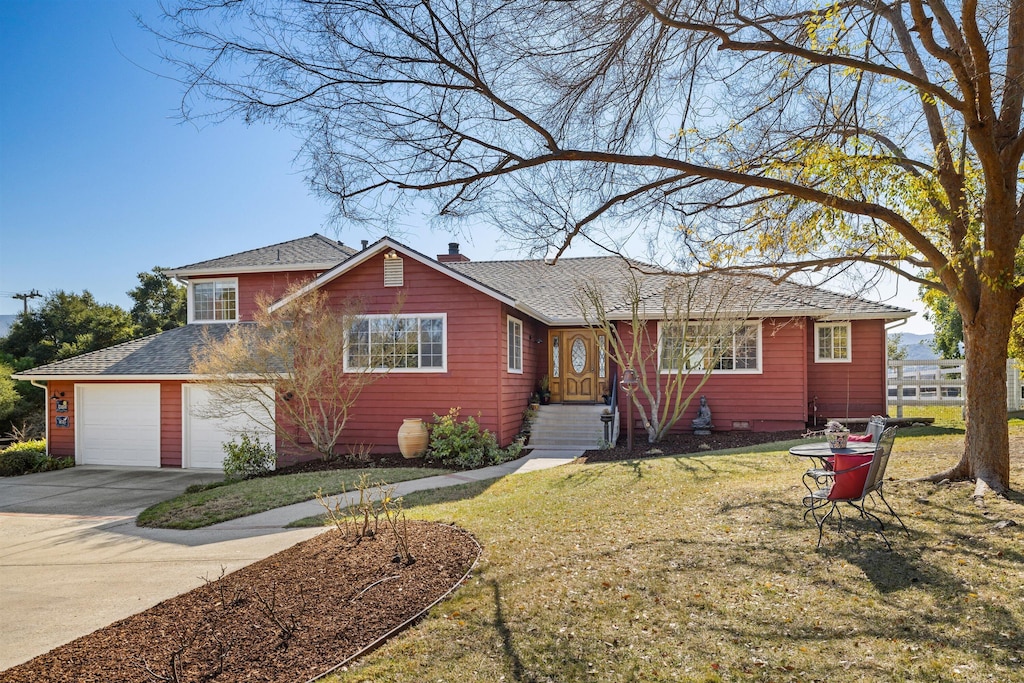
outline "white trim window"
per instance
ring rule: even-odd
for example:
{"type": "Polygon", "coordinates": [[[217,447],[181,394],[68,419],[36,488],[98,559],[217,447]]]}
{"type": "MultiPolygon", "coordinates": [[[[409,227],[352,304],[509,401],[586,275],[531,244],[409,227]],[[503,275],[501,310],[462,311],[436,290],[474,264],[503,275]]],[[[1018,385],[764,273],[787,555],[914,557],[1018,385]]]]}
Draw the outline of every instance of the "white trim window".
{"type": "Polygon", "coordinates": [[[345,371],[363,370],[415,372],[446,372],[446,314],[411,314],[407,315],[363,315],[350,327],[345,358],[345,371]]]}
{"type": "Polygon", "coordinates": [[[761,373],[761,325],[757,322],[748,322],[736,324],[709,324],[698,322],[689,322],[680,324],[659,323],[659,368],[663,374],[678,372],[704,371],[708,369],[715,373],[761,373]]]}
{"type": "Polygon", "coordinates": [[[508,315],[507,320],[507,368],[510,373],[522,374],[523,370],[523,322],[508,315]]]}
{"type": "Polygon", "coordinates": [[[847,322],[835,323],[815,323],[814,343],[815,347],[815,361],[821,363],[843,363],[852,361],[851,334],[851,324],[847,322]]]}
{"type": "Polygon", "coordinates": [[[188,300],[189,322],[203,323],[216,322],[236,322],[238,318],[238,282],[236,277],[226,279],[189,281],[188,300]]]}

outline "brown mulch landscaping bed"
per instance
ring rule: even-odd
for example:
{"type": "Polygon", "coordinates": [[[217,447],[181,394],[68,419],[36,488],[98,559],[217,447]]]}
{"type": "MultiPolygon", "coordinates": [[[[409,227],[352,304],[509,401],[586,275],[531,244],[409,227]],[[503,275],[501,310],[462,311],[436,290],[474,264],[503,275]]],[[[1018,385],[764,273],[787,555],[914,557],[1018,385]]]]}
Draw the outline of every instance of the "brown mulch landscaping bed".
{"type": "MultiPolygon", "coordinates": [[[[691,433],[670,434],[656,445],[647,444],[647,432],[638,429],[634,434],[634,449],[627,449],[627,434],[621,433],[616,448],[605,450],[593,450],[585,452],[584,461],[589,462],[603,462],[656,457],[667,454],[671,455],[697,453],[707,450],[727,449],[800,438],[804,431],[758,432],[740,430],[714,431],[709,436],[696,436],[691,433]]],[[[318,458],[279,467],[265,476],[279,476],[285,474],[343,469],[402,467],[445,468],[441,463],[423,458],[405,459],[400,453],[390,454],[375,454],[366,456],[362,459],[341,457],[325,460],[318,458]]]]}
{"type": "Polygon", "coordinates": [[[459,584],[480,554],[480,547],[467,532],[451,526],[419,521],[408,521],[408,542],[414,562],[408,565],[395,560],[395,536],[382,525],[376,537],[363,539],[357,544],[334,529],[74,641],[0,674],[5,683],[195,681],[233,682],[306,681],[323,674],[416,616],[459,584]]]}
{"type": "Polygon", "coordinates": [[[634,446],[632,450],[627,449],[627,437],[622,433],[614,449],[586,451],[584,458],[586,462],[604,462],[657,457],[664,455],[690,454],[705,451],[743,447],[778,441],[800,438],[804,431],[758,432],[737,430],[714,432],[706,436],[697,436],[691,433],[670,434],[657,444],[648,444],[646,431],[636,430],[634,434],[634,446]]]}
{"type": "Polygon", "coordinates": [[[295,463],[289,463],[283,459],[276,469],[265,476],[277,476],[289,474],[347,469],[414,467],[440,469],[445,469],[444,465],[437,461],[420,458],[407,459],[399,453],[389,454],[373,454],[360,458],[345,456],[339,456],[328,460],[318,457],[295,463]]]}

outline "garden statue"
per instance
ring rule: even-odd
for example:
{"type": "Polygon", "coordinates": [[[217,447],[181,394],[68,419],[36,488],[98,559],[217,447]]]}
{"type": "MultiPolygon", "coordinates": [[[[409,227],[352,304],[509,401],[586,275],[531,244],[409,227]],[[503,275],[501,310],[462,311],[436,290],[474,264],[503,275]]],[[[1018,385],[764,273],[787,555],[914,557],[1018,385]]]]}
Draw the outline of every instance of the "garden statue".
{"type": "Polygon", "coordinates": [[[692,422],[692,426],[696,435],[706,435],[710,434],[710,430],[714,427],[711,420],[711,411],[707,403],[706,396],[702,395],[700,398],[700,404],[698,410],[697,416],[692,422]]]}

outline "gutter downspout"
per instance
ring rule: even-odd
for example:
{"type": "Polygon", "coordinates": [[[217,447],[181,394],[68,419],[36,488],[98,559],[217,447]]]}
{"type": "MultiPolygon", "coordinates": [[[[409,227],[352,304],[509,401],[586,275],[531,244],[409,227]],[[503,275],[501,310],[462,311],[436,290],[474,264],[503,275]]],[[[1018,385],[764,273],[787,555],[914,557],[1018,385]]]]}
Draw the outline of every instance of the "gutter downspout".
{"type": "Polygon", "coordinates": [[[46,395],[48,388],[48,384],[33,379],[28,381],[31,385],[44,390],[44,403],[45,425],[45,430],[44,435],[46,447],[45,452],[48,457],[50,457],[50,441],[49,436],[50,426],[49,399],[46,395]]]}

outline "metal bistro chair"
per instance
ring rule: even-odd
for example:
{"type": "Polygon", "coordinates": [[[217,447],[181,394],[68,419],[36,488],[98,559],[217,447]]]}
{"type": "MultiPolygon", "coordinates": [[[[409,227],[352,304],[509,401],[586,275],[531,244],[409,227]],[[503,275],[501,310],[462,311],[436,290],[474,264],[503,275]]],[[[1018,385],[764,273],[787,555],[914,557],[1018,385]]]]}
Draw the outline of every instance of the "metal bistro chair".
{"type": "Polygon", "coordinates": [[[870,417],[865,433],[865,435],[870,436],[872,442],[877,443],[886,428],[887,417],[875,415],[870,417]]]}
{"type": "Polygon", "coordinates": [[[848,441],[855,442],[866,442],[877,443],[882,433],[886,427],[887,421],[887,417],[875,415],[871,416],[867,424],[866,430],[863,434],[850,436],[848,441]]]}
{"type": "Polygon", "coordinates": [[[893,549],[884,533],[885,525],[879,517],[865,509],[865,500],[875,493],[909,537],[909,531],[898,515],[884,497],[883,490],[884,476],[895,439],[897,427],[889,427],[882,432],[871,460],[849,468],[832,470],[822,469],[810,470],[805,476],[812,476],[820,486],[804,498],[805,514],[810,513],[814,518],[819,530],[817,547],[821,546],[824,524],[835,513],[839,519],[838,529],[842,529],[842,514],[839,504],[846,503],[857,509],[863,518],[869,518],[879,524],[879,533],[889,550],[893,549]],[[842,489],[846,488],[838,478],[866,469],[867,471],[863,486],[852,491],[842,489]],[[825,508],[829,509],[822,515],[818,514],[825,508]]]}

